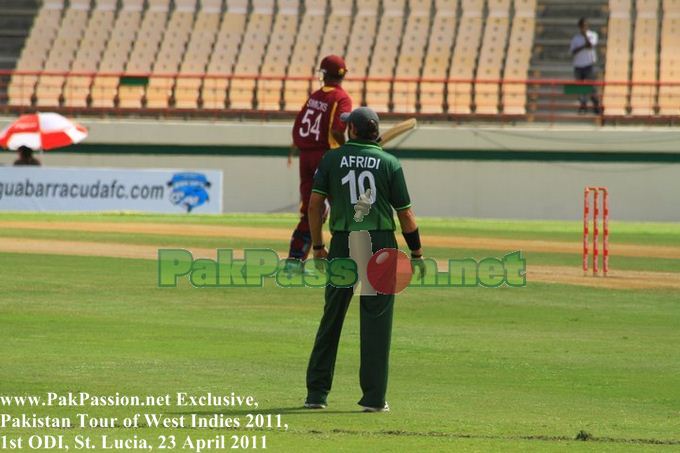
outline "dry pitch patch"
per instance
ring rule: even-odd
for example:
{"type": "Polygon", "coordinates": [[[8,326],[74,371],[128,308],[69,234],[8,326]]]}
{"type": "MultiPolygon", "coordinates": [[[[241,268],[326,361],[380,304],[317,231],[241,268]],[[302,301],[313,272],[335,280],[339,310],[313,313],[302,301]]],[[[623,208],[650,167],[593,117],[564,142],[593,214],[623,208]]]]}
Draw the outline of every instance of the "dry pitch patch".
{"type": "MultiPolygon", "coordinates": [[[[98,222],[28,221],[0,221],[0,228],[7,229],[41,230],[101,233],[118,233],[204,237],[218,237],[244,239],[288,240],[291,231],[281,228],[254,228],[210,225],[182,224],[98,222]]],[[[602,288],[651,289],[659,288],[680,289],[680,273],[612,270],[607,278],[584,277],[580,268],[563,266],[533,265],[527,263],[527,278],[529,282],[555,283],[602,288]]],[[[117,258],[156,259],[158,246],[83,241],[30,239],[22,238],[0,238],[0,252],[113,257],[117,258]]],[[[484,250],[516,250],[559,253],[580,253],[581,243],[539,240],[507,239],[489,237],[423,236],[423,243],[438,247],[466,248],[484,250]]],[[[670,247],[623,244],[612,244],[610,254],[621,256],[680,259],[680,247],[670,247]]],[[[215,257],[215,249],[190,248],[195,257],[215,257]]],[[[285,252],[279,251],[280,256],[284,256],[285,252]]]]}
{"type": "MultiPolygon", "coordinates": [[[[101,233],[131,233],[199,237],[225,237],[249,239],[289,240],[291,231],[281,228],[258,228],[189,224],[181,224],[102,222],[77,222],[51,221],[47,222],[25,221],[0,221],[0,228],[43,230],[56,230],[101,233]]],[[[439,247],[497,250],[519,250],[535,252],[560,253],[579,253],[583,244],[574,242],[493,238],[491,237],[441,236],[423,235],[423,244],[439,247]]],[[[612,243],[610,253],[619,256],[662,258],[680,259],[680,247],[621,244],[612,243]]]]}

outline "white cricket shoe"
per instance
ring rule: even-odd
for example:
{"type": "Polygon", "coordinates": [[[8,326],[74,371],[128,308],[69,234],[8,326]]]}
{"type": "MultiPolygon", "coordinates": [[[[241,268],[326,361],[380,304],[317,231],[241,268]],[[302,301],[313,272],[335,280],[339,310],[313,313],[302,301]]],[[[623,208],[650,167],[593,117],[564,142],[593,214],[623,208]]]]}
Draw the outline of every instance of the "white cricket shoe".
{"type": "Polygon", "coordinates": [[[362,406],[364,414],[365,413],[372,413],[385,412],[389,412],[390,410],[389,404],[386,401],[384,407],[376,407],[362,406]]]}
{"type": "Polygon", "coordinates": [[[313,403],[305,402],[304,404],[304,408],[309,409],[324,409],[328,406],[326,404],[322,403],[313,403]]]}

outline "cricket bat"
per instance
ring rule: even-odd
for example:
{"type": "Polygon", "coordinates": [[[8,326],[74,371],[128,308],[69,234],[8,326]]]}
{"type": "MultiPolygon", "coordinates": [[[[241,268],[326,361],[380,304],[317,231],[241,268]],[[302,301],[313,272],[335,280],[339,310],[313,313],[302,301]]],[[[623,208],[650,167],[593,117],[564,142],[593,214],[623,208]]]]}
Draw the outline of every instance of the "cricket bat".
{"type": "Polygon", "coordinates": [[[378,142],[381,146],[385,146],[389,142],[393,140],[397,137],[415,128],[417,122],[415,118],[411,118],[397,124],[385,132],[379,137],[378,142]]]}

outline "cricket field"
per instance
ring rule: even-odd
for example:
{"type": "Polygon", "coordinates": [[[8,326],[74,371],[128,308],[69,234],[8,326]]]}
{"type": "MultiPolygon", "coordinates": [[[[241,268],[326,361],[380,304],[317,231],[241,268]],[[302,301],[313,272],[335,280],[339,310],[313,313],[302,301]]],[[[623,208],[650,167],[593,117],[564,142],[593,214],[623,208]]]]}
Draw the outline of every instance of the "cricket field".
{"type": "MultiPolygon", "coordinates": [[[[581,267],[581,223],[422,219],[420,225],[425,255],[438,259],[499,257],[521,250],[527,262],[527,285],[520,288],[408,288],[396,301],[388,398],[392,411],[384,414],[361,414],[358,402],[359,337],[357,300],[353,300],[344,329],[328,409],[316,411],[301,410],[305,393],[305,369],[322,309],[323,290],[316,288],[280,288],[269,278],[263,288],[194,288],[184,277],[175,288],[158,288],[158,248],[185,248],[200,256],[212,256],[217,248],[268,248],[285,252],[295,215],[158,216],[128,214],[90,215],[0,214],[0,412],[8,422],[22,417],[65,417],[76,423],[78,413],[121,420],[137,412],[245,419],[248,414],[279,415],[288,429],[153,427],[144,421],[136,428],[0,428],[0,443],[36,434],[61,435],[73,451],[76,437],[145,440],[159,451],[159,437],[174,436],[179,452],[186,437],[209,439],[221,435],[266,436],[266,451],[390,452],[421,451],[521,452],[582,451],[605,452],[680,451],[680,225],[610,222],[610,277],[584,276],[581,267]],[[5,397],[70,393],[98,395],[232,394],[255,397],[259,407],[129,407],[118,405],[79,408],[54,405],[18,406],[5,397]]],[[[131,451],[131,447],[113,446],[109,451],[131,451]]]]}

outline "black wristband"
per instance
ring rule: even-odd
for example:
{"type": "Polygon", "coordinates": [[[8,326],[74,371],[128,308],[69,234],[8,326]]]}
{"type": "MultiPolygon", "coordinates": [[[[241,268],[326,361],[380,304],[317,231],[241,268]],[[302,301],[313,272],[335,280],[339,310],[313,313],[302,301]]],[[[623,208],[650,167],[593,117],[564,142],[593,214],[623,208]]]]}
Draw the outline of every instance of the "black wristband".
{"type": "Polygon", "coordinates": [[[414,259],[419,259],[423,257],[423,256],[424,255],[420,254],[411,253],[411,258],[414,259]]]}
{"type": "Polygon", "coordinates": [[[320,244],[322,245],[314,245],[313,248],[314,251],[323,250],[325,248],[325,244],[320,244]]]}
{"type": "Polygon", "coordinates": [[[419,250],[421,248],[421,244],[419,232],[418,228],[412,232],[408,233],[403,232],[403,236],[408,246],[411,251],[415,250],[419,250]]]}

